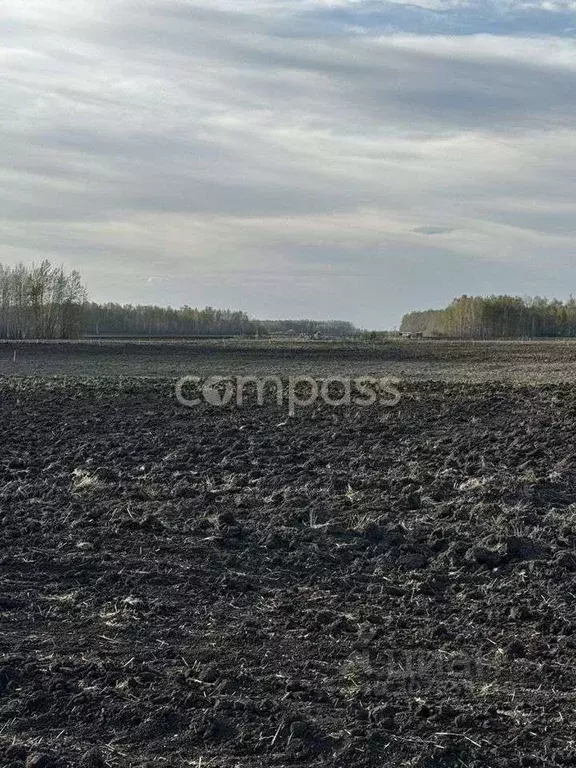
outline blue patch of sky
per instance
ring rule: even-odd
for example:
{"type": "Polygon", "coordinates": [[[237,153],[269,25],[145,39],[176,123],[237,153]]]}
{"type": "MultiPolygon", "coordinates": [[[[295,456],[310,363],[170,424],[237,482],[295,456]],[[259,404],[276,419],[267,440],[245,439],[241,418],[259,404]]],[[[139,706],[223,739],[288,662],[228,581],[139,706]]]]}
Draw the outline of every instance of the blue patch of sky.
{"type": "Polygon", "coordinates": [[[290,37],[319,37],[346,35],[365,32],[374,34],[395,32],[432,35],[458,35],[485,34],[515,36],[528,36],[551,35],[571,38],[576,36],[576,13],[568,10],[549,10],[538,8],[507,7],[489,2],[480,2],[464,6],[437,10],[414,5],[389,2],[372,2],[368,1],[345,7],[318,7],[292,15],[290,24],[275,30],[278,35],[290,37]]]}

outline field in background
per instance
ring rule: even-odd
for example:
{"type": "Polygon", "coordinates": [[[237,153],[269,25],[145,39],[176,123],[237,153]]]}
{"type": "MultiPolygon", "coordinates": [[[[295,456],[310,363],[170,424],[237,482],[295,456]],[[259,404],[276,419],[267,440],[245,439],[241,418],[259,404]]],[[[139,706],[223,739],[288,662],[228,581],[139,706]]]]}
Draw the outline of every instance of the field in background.
{"type": "Polygon", "coordinates": [[[413,380],[435,379],[449,381],[569,382],[576,380],[576,341],[519,341],[487,342],[421,340],[392,340],[384,343],[281,340],[265,341],[238,339],[217,341],[109,341],[57,342],[0,342],[0,376],[136,376],[177,377],[188,374],[277,375],[387,375],[413,380]]]}

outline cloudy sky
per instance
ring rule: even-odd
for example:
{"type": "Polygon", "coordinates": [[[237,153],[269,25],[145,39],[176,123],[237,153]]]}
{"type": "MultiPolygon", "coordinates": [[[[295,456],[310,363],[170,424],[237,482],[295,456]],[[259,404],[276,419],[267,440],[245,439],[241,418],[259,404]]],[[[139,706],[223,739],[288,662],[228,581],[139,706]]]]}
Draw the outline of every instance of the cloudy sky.
{"type": "Polygon", "coordinates": [[[408,309],[441,305],[461,294],[507,293],[567,297],[576,289],[576,0],[422,0],[417,3],[360,0],[2,0],[0,10],[0,262],[51,260],[82,271],[94,300],[241,308],[258,317],[348,318],[363,327],[393,327],[408,309]]]}

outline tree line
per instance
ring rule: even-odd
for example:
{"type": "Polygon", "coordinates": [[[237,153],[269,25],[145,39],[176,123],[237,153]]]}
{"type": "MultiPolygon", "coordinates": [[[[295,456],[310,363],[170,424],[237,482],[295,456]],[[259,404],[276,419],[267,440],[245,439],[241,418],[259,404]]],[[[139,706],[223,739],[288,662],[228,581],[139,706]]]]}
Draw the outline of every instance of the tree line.
{"type": "Polygon", "coordinates": [[[146,336],[150,337],[231,336],[257,336],[261,337],[284,336],[313,336],[319,334],[337,338],[353,335],[356,330],[352,324],[344,321],[284,320],[254,320],[242,311],[221,310],[210,307],[199,309],[187,306],[178,309],[147,305],[138,306],[114,304],[99,304],[91,302],[85,306],[85,334],[92,336],[146,336]]]}
{"type": "MultiPolygon", "coordinates": [[[[0,339],[77,338],[87,335],[96,336],[186,337],[195,336],[315,336],[337,338],[358,336],[358,330],[350,323],[342,321],[288,320],[254,320],[242,311],[224,310],[207,307],[202,309],[186,306],[178,309],[148,305],[138,306],[90,302],[80,274],[76,270],[66,273],[62,267],[55,267],[47,260],[39,264],[8,266],[0,264],[0,339]]],[[[453,300],[447,308],[413,312],[404,315],[400,332],[423,334],[427,336],[487,339],[509,338],[576,337],[576,298],[565,301],[498,295],[483,297],[463,295],[453,300]]]]}
{"type": "Polygon", "coordinates": [[[199,309],[187,306],[178,309],[147,305],[136,306],[111,303],[101,304],[90,302],[84,307],[85,319],[84,327],[86,335],[97,336],[144,336],[153,337],[254,335],[258,326],[246,313],[239,311],[221,310],[210,307],[199,309]]]}
{"type": "Polygon", "coordinates": [[[66,273],[62,267],[55,267],[47,260],[39,264],[10,266],[0,265],[0,339],[72,339],[84,336],[197,337],[301,335],[313,336],[317,334],[338,337],[352,334],[355,330],[352,324],[339,321],[286,320],[253,320],[245,312],[207,307],[202,309],[186,306],[178,309],[151,305],[123,305],[115,303],[96,303],[89,300],[80,274],[76,271],[66,273]]]}
{"type": "Polygon", "coordinates": [[[448,307],[407,313],[403,318],[400,330],[407,333],[420,333],[426,336],[449,337],[477,339],[572,337],[576,336],[576,300],[572,297],[566,302],[539,297],[531,298],[497,295],[485,297],[472,297],[464,295],[454,299],[448,307]]]}

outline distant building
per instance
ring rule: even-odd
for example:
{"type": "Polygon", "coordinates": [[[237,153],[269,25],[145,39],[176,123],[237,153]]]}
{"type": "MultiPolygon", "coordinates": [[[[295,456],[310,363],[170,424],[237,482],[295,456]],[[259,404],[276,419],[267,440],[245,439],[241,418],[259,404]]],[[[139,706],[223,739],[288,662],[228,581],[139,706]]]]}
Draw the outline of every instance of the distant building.
{"type": "Polygon", "coordinates": [[[398,332],[401,337],[409,339],[422,338],[424,337],[424,333],[422,332],[398,332]]]}

